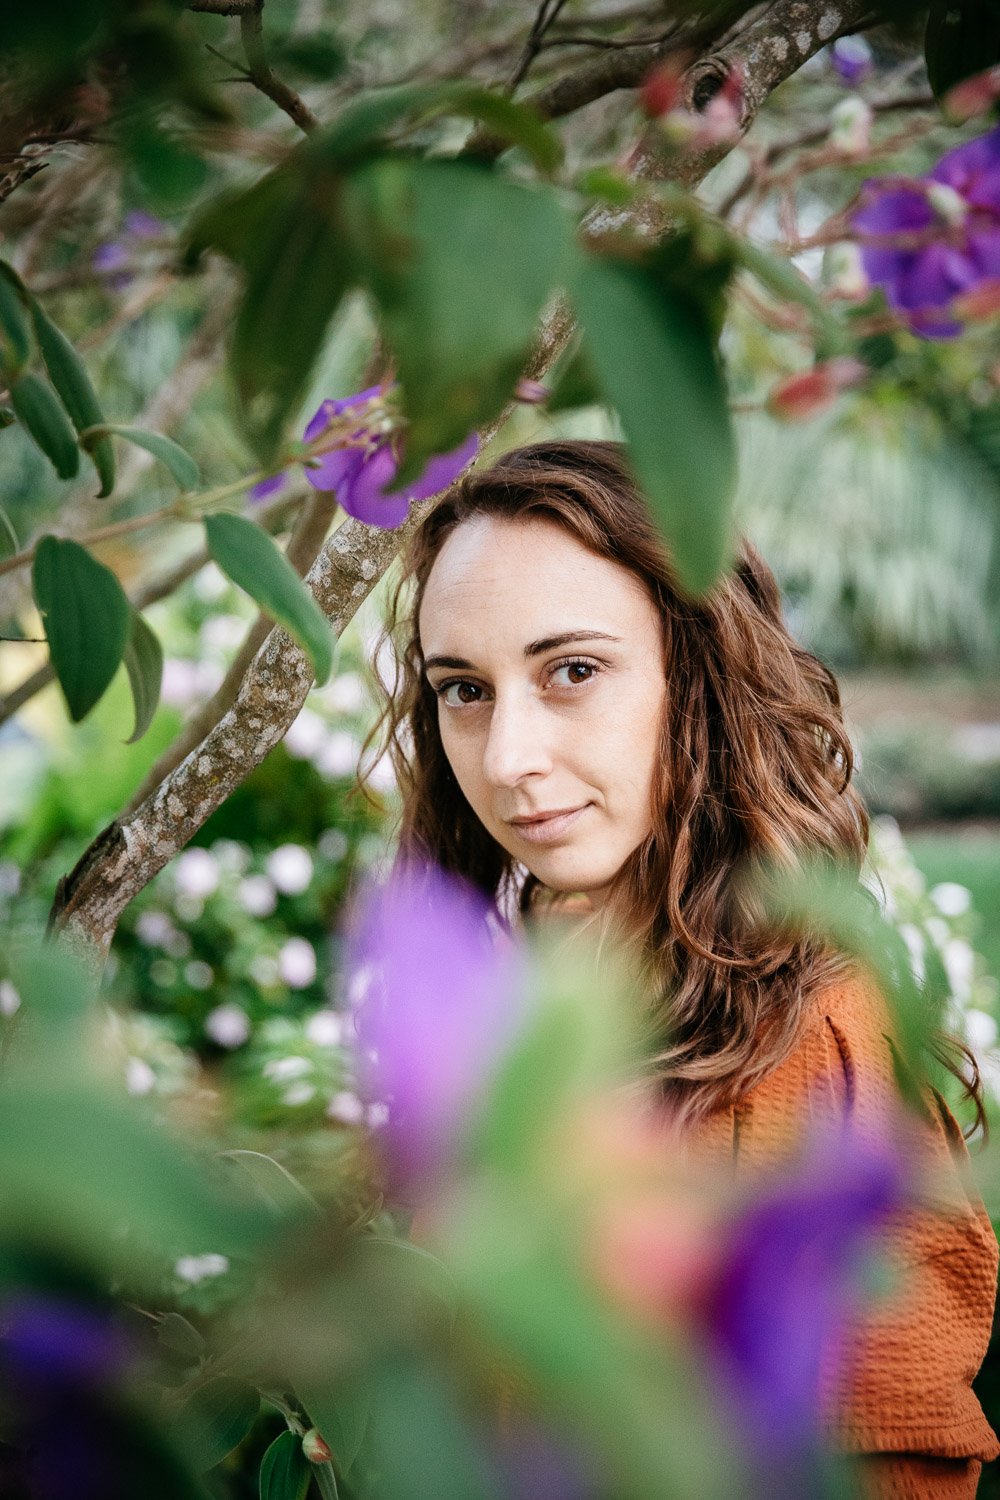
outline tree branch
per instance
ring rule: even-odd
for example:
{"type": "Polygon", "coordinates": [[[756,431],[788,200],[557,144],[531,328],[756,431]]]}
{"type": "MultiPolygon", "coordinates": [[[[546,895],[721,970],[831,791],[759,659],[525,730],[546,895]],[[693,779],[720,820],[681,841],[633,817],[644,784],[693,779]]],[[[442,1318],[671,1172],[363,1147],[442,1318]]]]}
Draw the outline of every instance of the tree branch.
{"type": "Polygon", "coordinates": [[[308,133],[316,128],[319,121],[297,93],[274,73],[267,58],[263,42],[262,12],[264,0],[255,0],[254,4],[241,11],[241,34],[249,69],[249,77],[256,87],[289,116],[303,132],[308,133]]]}
{"type": "MultiPolygon", "coordinates": [[[[177,738],[158,758],[128,803],[123,816],[133,814],[167,777],[202,740],[232,707],[247,672],[273,626],[272,618],[259,612],[215,693],[186,722],[177,738]]],[[[325,538],[336,508],[335,496],[311,490],[302,505],[286,550],[286,556],[301,576],[314,562],[325,538]]]]}
{"type": "MultiPolygon", "coordinates": [[[[261,647],[230,709],[201,742],[134,813],[110,825],[60,885],[53,911],[54,923],[98,965],[111,941],[121,911],[191,837],[278,743],[301,709],[313,680],[307,659],[282,629],[274,628],[261,647]]],[[[759,8],[720,40],[715,52],[694,62],[682,81],[686,99],[711,98],[731,71],[739,69],[744,91],[743,130],[749,126],[768,94],[834,37],[857,28],[869,11],[862,0],[779,0],[759,8]]],[[[335,531],[309,571],[307,582],[338,635],[436,502],[430,500],[414,506],[406,523],[393,533],[348,520],[335,531]]],[[[726,142],[680,159],[666,156],[652,131],[630,162],[635,175],[660,180],[669,175],[689,185],[698,181],[732,146],[726,142]]],[[[566,302],[560,302],[546,320],[526,374],[535,379],[551,367],[573,333],[573,319],[566,302]]],[[[602,210],[592,215],[587,228],[594,233],[625,222],[625,216],[602,210]]],[[[609,61],[630,66],[633,54],[622,51],[609,61]]]]}

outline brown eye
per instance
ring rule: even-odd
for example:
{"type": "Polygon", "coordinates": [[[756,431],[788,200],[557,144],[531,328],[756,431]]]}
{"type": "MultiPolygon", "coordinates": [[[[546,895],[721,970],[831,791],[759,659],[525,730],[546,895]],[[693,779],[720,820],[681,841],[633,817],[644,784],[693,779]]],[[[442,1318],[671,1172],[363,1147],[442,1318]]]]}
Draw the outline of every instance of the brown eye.
{"type": "Polygon", "coordinates": [[[552,680],[559,686],[574,686],[581,685],[591,679],[599,669],[594,663],[583,661],[562,662],[554,671],[552,680]],[[563,678],[560,674],[566,674],[563,678]]]}
{"type": "Polygon", "coordinates": [[[479,702],[482,690],[475,684],[467,681],[455,681],[444,685],[437,690],[439,698],[449,707],[457,707],[466,706],[479,702]]]}

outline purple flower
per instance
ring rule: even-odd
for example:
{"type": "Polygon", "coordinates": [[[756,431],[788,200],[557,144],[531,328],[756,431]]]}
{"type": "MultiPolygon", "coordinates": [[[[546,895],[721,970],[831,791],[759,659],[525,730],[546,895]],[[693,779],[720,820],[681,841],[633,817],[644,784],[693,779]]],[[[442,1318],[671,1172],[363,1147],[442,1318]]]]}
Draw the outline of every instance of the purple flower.
{"type": "Polygon", "coordinates": [[[457,1153],[480,1100],[524,1022],[526,1007],[519,954],[505,939],[498,939],[486,920],[492,908],[486,898],[433,867],[412,867],[395,875],[386,886],[370,891],[362,904],[350,943],[348,968],[354,987],[364,986],[357,1014],[359,1066],[365,1091],[389,1106],[383,1143],[395,1181],[409,1184],[438,1176],[457,1153]]]}
{"type": "Polygon", "coordinates": [[[132,210],[126,214],[123,223],[123,227],[126,234],[135,239],[157,240],[166,236],[169,231],[162,220],[142,210],[132,210]]]}
{"type": "Polygon", "coordinates": [[[712,1345],[723,1382],[744,1422],[753,1450],[772,1459],[793,1459],[816,1446],[820,1432],[821,1379],[837,1360],[840,1341],[860,1295],[860,1278],[877,1232],[905,1199],[904,1159],[894,1148],[868,1145],[849,1130],[816,1140],[798,1168],[775,1184],[733,1224],[710,1295],[707,1313],[712,1345]]]}
{"type": "Polygon", "coordinates": [[[888,303],[916,334],[934,338],[950,338],[963,330],[951,304],[987,282],[1000,278],[1000,126],[994,131],[949,151],[924,179],[886,178],[868,180],[861,189],[861,207],[853,214],[851,223],[861,242],[862,264],[870,282],[883,287],[888,303]]]}
{"type": "Polygon", "coordinates": [[[855,35],[838,38],[833,44],[830,50],[830,60],[835,71],[848,83],[853,86],[860,82],[872,69],[873,63],[871,47],[864,37],[855,35]]]}
{"type": "MultiPolygon", "coordinates": [[[[346,512],[366,524],[393,530],[405,521],[411,502],[435,495],[449,486],[473,457],[478,447],[478,436],[473,432],[456,450],[430,458],[419,476],[397,493],[389,493],[399,466],[390,436],[383,433],[370,433],[363,425],[350,435],[350,443],[306,461],[305,477],[317,491],[332,492],[346,512]]],[[[305,428],[304,442],[315,443],[335,418],[380,394],[378,385],[340,400],[325,399],[305,428]]],[[[255,501],[275,492],[284,481],[283,473],[262,481],[250,491],[250,498],[255,501]]]]}
{"type": "Polygon", "coordinates": [[[37,1294],[21,1293],[0,1304],[0,1365],[21,1384],[35,1387],[43,1385],[103,1384],[121,1377],[130,1361],[128,1345],[120,1330],[111,1323],[106,1312],[82,1304],[70,1303],[37,1294]]]}

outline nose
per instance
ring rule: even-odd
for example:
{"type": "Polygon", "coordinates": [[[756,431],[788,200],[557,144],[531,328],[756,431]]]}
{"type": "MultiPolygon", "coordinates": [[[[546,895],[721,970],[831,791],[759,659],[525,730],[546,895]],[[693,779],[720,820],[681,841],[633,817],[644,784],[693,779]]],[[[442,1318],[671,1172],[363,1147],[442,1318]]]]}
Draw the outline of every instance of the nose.
{"type": "Polygon", "coordinates": [[[492,709],[488,734],[484,749],[483,772],[485,779],[492,785],[499,788],[514,787],[527,777],[545,775],[552,769],[552,753],[543,722],[544,714],[530,697],[517,694],[502,696],[498,694],[492,709]]]}

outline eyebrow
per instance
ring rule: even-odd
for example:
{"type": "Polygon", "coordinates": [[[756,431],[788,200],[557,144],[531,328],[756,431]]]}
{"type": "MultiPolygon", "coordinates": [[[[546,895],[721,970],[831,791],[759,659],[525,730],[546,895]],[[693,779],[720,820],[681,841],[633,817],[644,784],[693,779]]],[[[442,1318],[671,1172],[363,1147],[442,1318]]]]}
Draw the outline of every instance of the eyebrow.
{"type": "MultiPolygon", "coordinates": [[[[528,659],[568,644],[596,640],[601,640],[614,643],[621,643],[621,638],[602,631],[576,629],[538,639],[527,644],[524,649],[524,656],[528,659]]],[[[434,668],[444,668],[456,670],[474,670],[474,664],[465,658],[442,655],[433,655],[424,661],[425,672],[434,668]]]]}

